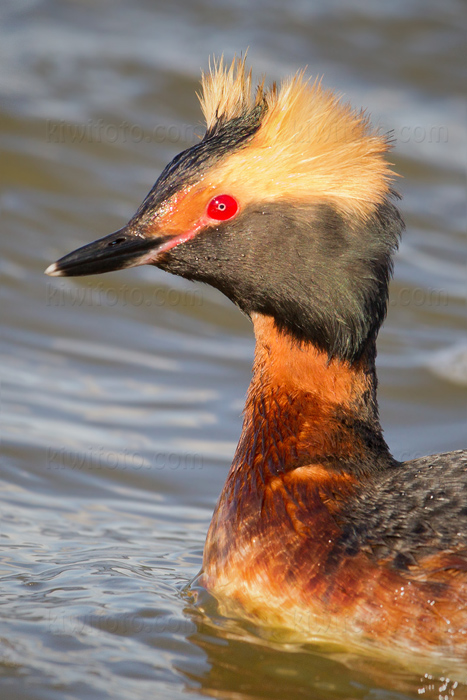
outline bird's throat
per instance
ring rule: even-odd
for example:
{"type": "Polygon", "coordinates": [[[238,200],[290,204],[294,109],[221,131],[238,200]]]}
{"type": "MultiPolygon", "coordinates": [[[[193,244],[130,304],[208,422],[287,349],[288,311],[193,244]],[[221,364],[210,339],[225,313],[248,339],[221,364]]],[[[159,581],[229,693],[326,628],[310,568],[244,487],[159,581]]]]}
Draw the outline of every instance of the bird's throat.
{"type": "Polygon", "coordinates": [[[246,405],[242,442],[250,435],[250,448],[247,454],[236,456],[252,468],[272,473],[287,472],[302,466],[312,464],[333,471],[352,473],[355,469],[372,471],[378,456],[387,449],[382,440],[376,401],[376,377],[374,363],[375,352],[373,346],[355,363],[330,358],[312,344],[297,341],[289,334],[278,330],[271,317],[254,314],[253,319],[256,338],[256,348],[253,374],[246,405]],[[261,438],[260,445],[254,437],[259,434],[261,438]]]}

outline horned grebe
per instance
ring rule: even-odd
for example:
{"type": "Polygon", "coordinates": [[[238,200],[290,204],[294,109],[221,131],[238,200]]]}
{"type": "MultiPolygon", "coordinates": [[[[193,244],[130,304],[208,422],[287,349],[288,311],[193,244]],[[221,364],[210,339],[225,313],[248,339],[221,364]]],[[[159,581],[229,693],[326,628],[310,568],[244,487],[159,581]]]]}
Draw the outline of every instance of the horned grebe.
{"type": "Polygon", "coordinates": [[[251,97],[251,73],[246,72],[244,60],[236,60],[226,69],[221,59],[204,78],[201,102],[208,128],[202,141],[177,156],[165,169],[131,221],[119,231],[65,256],[46,271],[54,276],[88,275],[149,263],[191,280],[203,281],[219,289],[252,319],[256,337],[256,352],[241,438],[208,532],[200,581],[207,589],[242,606],[245,612],[265,622],[297,628],[305,618],[309,636],[324,623],[330,637],[369,640],[380,646],[467,658],[467,451],[458,451],[400,463],[391,456],[379,426],[375,371],[376,337],[386,313],[392,258],[404,225],[393,202],[392,176],[385,158],[388,141],[369,127],[368,119],[316,83],[309,85],[300,74],[266,91],[261,84],[251,97]]]}

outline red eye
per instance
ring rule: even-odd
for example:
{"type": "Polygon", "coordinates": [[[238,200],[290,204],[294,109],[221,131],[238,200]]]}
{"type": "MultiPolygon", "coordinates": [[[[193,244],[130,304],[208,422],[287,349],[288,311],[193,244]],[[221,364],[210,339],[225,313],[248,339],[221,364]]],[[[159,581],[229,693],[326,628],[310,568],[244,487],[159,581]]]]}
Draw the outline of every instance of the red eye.
{"type": "Polygon", "coordinates": [[[207,215],[214,220],[224,221],[232,218],[237,212],[239,207],[237,201],[230,195],[223,194],[215,197],[209,202],[207,209],[207,215]]]}

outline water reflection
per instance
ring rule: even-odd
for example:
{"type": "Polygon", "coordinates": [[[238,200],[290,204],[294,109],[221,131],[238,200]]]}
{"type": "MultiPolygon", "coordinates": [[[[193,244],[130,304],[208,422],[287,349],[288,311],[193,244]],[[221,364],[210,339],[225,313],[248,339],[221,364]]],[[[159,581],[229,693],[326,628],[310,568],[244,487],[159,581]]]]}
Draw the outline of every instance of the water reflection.
{"type": "Polygon", "coordinates": [[[188,639],[205,653],[206,662],[202,667],[182,664],[176,666],[186,677],[189,688],[201,686],[204,695],[223,698],[270,698],[282,700],[285,686],[290,697],[341,698],[377,696],[386,699],[423,697],[434,700],[440,697],[464,698],[465,688],[459,680],[465,680],[465,670],[453,667],[449,674],[429,661],[417,660],[418,668],[414,673],[406,659],[405,666],[387,659],[362,653],[356,654],[330,644],[298,644],[286,639],[287,634],[272,630],[261,630],[247,623],[215,615],[216,604],[204,593],[203,599],[209,612],[203,613],[190,607],[184,610],[190,625],[195,623],[197,631],[185,630],[188,639]]]}

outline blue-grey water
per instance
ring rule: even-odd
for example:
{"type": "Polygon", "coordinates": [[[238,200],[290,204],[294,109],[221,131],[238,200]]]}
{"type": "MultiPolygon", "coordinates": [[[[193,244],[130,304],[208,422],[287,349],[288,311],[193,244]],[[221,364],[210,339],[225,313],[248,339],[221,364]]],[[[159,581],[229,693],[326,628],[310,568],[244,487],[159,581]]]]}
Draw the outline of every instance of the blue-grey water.
{"type": "Polygon", "coordinates": [[[355,105],[367,107],[375,124],[392,131],[397,144],[391,158],[402,177],[398,182],[407,229],[397,260],[388,318],[379,339],[379,392],[385,435],[396,456],[403,459],[465,446],[467,362],[465,331],[466,132],[464,31],[467,10],[462,0],[329,1],[260,2],[205,0],[163,2],[106,0],[5,0],[0,7],[0,91],[2,292],[2,453],[0,511],[0,697],[4,700],[134,700],[213,697],[241,700],[286,698],[400,700],[411,698],[467,698],[467,686],[427,666],[425,672],[318,646],[279,642],[248,623],[224,618],[207,597],[203,608],[182,591],[199,570],[205,534],[239,436],[243,400],[250,376],[254,342],[249,322],[216,291],[147,268],[82,279],[49,279],[42,274],[46,265],[78,246],[119,228],[132,214],[168,160],[202,134],[202,120],[195,92],[210,55],[248,51],[256,75],[278,80],[304,66],[355,105]]]}

